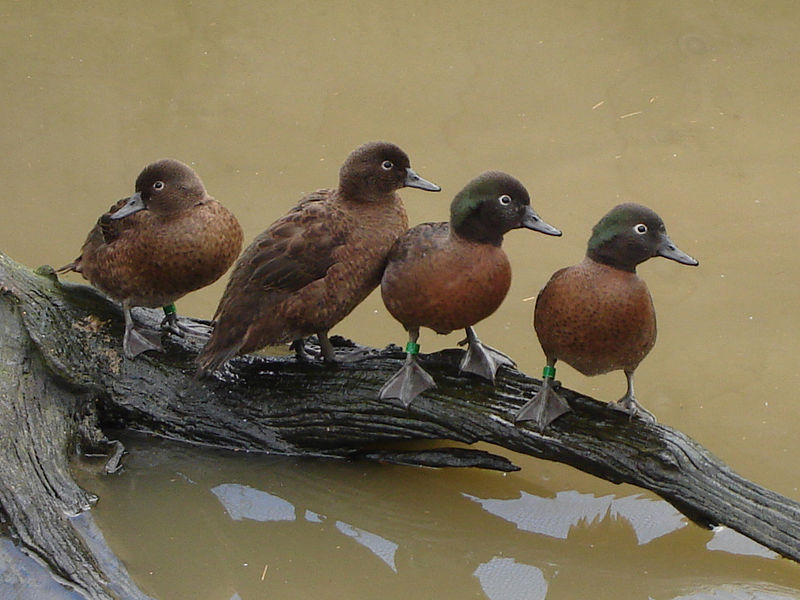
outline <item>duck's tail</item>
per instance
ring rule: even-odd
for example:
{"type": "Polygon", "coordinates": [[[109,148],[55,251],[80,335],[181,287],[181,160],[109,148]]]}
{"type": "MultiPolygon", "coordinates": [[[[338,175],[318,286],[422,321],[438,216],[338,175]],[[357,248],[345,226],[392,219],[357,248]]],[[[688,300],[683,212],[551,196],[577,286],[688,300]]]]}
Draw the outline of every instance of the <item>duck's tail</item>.
{"type": "Polygon", "coordinates": [[[65,273],[70,271],[80,273],[82,272],[81,265],[81,257],[78,257],[73,261],[55,270],[56,273],[59,274],[65,273]]]}
{"type": "Polygon", "coordinates": [[[230,330],[226,331],[225,328],[220,328],[217,322],[211,335],[205,346],[195,360],[198,367],[196,373],[197,377],[207,376],[218,370],[229,360],[239,354],[243,344],[243,336],[232,335],[230,330]]]}

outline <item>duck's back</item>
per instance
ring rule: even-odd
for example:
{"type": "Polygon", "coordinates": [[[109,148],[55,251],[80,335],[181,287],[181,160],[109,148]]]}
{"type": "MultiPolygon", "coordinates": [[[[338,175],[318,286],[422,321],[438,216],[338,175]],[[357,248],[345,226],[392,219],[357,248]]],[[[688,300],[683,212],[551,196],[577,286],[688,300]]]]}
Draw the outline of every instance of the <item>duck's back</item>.
{"type": "Polygon", "coordinates": [[[450,234],[449,223],[427,223],[416,226],[398,239],[393,248],[381,284],[381,290],[385,305],[392,315],[406,327],[428,327],[439,333],[445,333],[470,326],[491,315],[501,304],[510,287],[511,270],[508,258],[500,246],[474,242],[450,234]]]}
{"type": "Polygon", "coordinates": [[[329,329],[353,310],[379,283],[388,252],[395,240],[407,227],[406,213],[398,196],[366,203],[342,200],[334,190],[321,190],[303,199],[292,211],[277,221],[255,239],[237,263],[215,317],[217,325],[205,352],[211,354],[236,346],[235,353],[244,353],[268,345],[286,342],[329,329]]]}
{"type": "Polygon", "coordinates": [[[619,369],[634,369],[653,347],[656,337],[656,319],[651,297],[645,283],[635,273],[613,268],[587,258],[579,264],[556,272],[538,296],[534,313],[534,326],[546,356],[566,362],[587,376],[619,369]]]}

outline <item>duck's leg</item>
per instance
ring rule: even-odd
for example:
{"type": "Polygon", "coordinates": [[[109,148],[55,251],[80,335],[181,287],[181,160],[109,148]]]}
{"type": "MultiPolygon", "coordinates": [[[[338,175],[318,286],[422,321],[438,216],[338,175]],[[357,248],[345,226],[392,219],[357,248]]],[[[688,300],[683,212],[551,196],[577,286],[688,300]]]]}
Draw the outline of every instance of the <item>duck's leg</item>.
{"type": "Polygon", "coordinates": [[[329,339],[326,331],[318,331],[317,336],[320,348],[321,355],[324,361],[333,363],[337,362],[335,351],[329,339]]]}
{"type": "Polygon", "coordinates": [[[485,345],[479,340],[471,326],[465,329],[467,338],[458,344],[463,345],[466,343],[468,347],[460,366],[461,372],[469,372],[477,375],[494,382],[496,373],[501,365],[516,366],[514,361],[507,355],[495,349],[485,345]]]}
{"type": "Polygon", "coordinates": [[[308,361],[316,358],[320,358],[327,363],[351,363],[363,360],[376,352],[373,349],[360,347],[339,349],[338,355],[329,339],[327,330],[316,331],[317,343],[320,349],[316,351],[315,344],[311,342],[312,349],[307,348],[304,338],[295,339],[290,345],[290,349],[294,350],[298,360],[308,361]]]}
{"type": "Polygon", "coordinates": [[[379,398],[384,399],[395,398],[400,400],[406,408],[410,405],[414,398],[428,389],[436,386],[433,379],[418,363],[416,357],[419,351],[417,340],[419,336],[419,328],[411,328],[409,332],[409,340],[406,346],[406,357],[404,365],[381,387],[379,398]]]}
{"type": "Polygon", "coordinates": [[[161,329],[183,338],[187,333],[191,335],[208,338],[212,329],[210,325],[196,320],[179,319],[177,315],[175,304],[173,303],[163,307],[165,316],[161,323],[161,329]]]}
{"type": "Polygon", "coordinates": [[[655,423],[656,419],[655,415],[646,409],[636,400],[634,390],[634,370],[625,370],[625,374],[627,379],[627,390],[625,396],[615,402],[609,403],[609,407],[615,410],[627,413],[632,417],[637,417],[648,422],[655,423]]]}
{"type": "Polygon", "coordinates": [[[134,358],[143,352],[149,350],[163,351],[160,339],[160,333],[136,328],[131,312],[131,307],[129,303],[123,301],[123,311],[125,319],[125,330],[123,342],[123,350],[125,355],[129,358],[134,358]]]}
{"type": "Polygon", "coordinates": [[[315,356],[315,355],[307,351],[304,338],[296,338],[290,345],[290,349],[295,352],[295,356],[298,361],[306,362],[312,360],[315,356]]]}
{"type": "Polygon", "coordinates": [[[554,390],[555,360],[549,360],[543,371],[542,385],[536,395],[522,407],[515,417],[515,422],[526,421],[534,421],[535,426],[540,432],[557,418],[570,410],[569,404],[554,390]]]}

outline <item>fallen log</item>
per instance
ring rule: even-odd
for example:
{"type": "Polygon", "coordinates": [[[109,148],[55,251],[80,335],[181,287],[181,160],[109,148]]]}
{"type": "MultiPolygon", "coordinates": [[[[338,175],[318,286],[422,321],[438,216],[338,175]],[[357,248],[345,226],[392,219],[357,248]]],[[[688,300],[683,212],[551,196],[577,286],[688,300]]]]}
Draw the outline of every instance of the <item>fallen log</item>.
{"type": "MultiPolygon", "coordinates": [[[[86,510],[97,500],[72,481],[68,461],[75,452],[105,452],[118,460],[122,449],[103,435],[103,426],[126,427],[187,442],[248,451],[379,460],[403,464],[516,470],[506,458],[467,448],[440,448],[416,452],[394,450],[391,444],[404,440],[450,440],[470,444],[481,441],[540,458],[561,462],[615,483],[628,483],[653,491],[701,526],[725,525],[792,560],[800,561],[800,504],[742,478],[690,437],[665,425],[637,422],[593,399],[570,390],[561,389],[572,410],[541,433],[512,421],[519,407],[537,391],[541,382],[513,369],[501,369],[495,387],[477,378],[458,375],[459,349],[421,356],[425,369],[435,374],[438,387],[418,398],[409,409],[377,398],[379,388],[405,358],[397,346],[371,352],[362,362],[337,366],[297,361],[294,357],[240,357],[220,376],[197,380],[193,360],[199,348],[199,340],[168,338],[165,353],[149,353],[130,361],[122,355],[123,318],[120,308],[89,287],[59,281],[49,266],[32,271],[0,253],[0,420],[4,429],[0,446],[0,516],[6,533],[18,546],[47,565],[57,577],[91,599],[146,598],[108,548],[86,510]]],[[[136,317],[155,328],[161,318],[156,311],[140,310],[136,317]]]]}

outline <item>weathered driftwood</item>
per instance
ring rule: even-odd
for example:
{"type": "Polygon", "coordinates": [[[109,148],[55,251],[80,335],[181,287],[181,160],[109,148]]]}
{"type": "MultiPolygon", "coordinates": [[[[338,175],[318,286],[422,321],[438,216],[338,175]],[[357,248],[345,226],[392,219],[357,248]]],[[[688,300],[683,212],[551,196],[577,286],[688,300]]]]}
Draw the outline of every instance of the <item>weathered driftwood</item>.
{"type": "MultiPolygon", "coordinates": [[[[131,361],[121,353],[122,317],[120,309],[86,286],[59,282],[47,267],[34,272],[0,254],[0,421],[4,430],[0,444],[0,515],[7,534],[89,598],[145,598],[94,530],[88,509],[95,499],[77,486],[70,475],[69,458],[76,451],[103,450],[118,457],[121,449],[105,439],[98,425],[118,425],[189,442],[254,451],[365,458],[408,464],[516,469],[507,459],[465,448],[407,452],[387,450],[398,440],[445,439],[468,443],[482,441],[533,456],[562,462],[612,482],[626,482],[654,491],[700,525],[726,525],[788,558],[800,561],[800,504],[741,478],[695,441],[663,424],[648,425],[606,408],[605,404],[568,390],[562,390],[573,409],[542,433],[513,423],[513,415],[541,383],[515,370],[502,369],[495,387],[478,379],[458,375],[459,350],[421,357],[425,368],[435,374],[438,387],[415,401],[410,408],[376,399],[380,386],[404,358],[398,348],[389,347],[356,364],[333,366],[297,362],[294,358],[249,357],[235,360],[223,377],[197,380],[193,364],[198,342],[169,339],[166,354],[149,353],[131,361]]],[[[155,311],[140,311],[139,317],[157,326],[158,316],[155,311]]]]}

